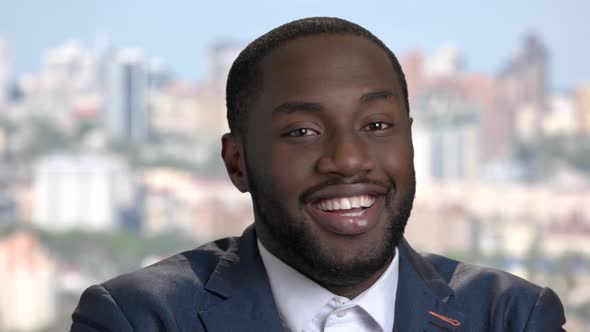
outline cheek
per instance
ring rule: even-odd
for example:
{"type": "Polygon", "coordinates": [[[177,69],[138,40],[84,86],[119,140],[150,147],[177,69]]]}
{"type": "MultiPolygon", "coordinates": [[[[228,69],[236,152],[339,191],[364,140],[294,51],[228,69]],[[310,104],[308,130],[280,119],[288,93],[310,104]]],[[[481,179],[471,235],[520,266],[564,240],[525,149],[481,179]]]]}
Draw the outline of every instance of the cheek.
{"type": "Polygon", "coordinates": [[[385,149],[372,154],[374,159],[382,170],[397,181],[403,181],[413,173],[413,150],[411,144],[394,144],[385,149]]]}
{"type": "Polygon", "coordinates": [[[315,158],[308,153],[304,153],[291,148],[282,144],[275,144],[263,155],[258,159],[266,161],[258,166],[265,172],[262,176],[266,179],[265,183],[274,194],[283,198],[299,195],[305,188],[306,182],[311,178],[315,163],[315,158]]]}

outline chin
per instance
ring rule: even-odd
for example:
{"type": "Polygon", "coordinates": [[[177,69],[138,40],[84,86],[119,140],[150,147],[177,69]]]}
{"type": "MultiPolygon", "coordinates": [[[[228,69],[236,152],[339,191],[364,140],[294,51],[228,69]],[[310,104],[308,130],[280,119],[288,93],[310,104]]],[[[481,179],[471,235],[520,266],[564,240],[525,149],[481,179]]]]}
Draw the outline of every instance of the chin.
{"type": "Polygon", "coordinates": [[[361,234],[345,236],[339,235],[323,230],[313,220],[305,219],[295,227],[289,227],[288,233],[276,234],[276,239],[281,238],[281,242],[284,252],[284,261],[302,273],[319,283],[337,286],[345,286],[354,285],[365,280],[384,268],[391,260],[395,253],[395,248],[400,238],[392,233],[393,229],[398,229],[385,220],[369,231],[361,234]]]}
{"type": "MultiPolygon", "coordinates": [[[[362,241],[346,247],[326,248],[322,245],[314,251],[310,250],[301,253],[306,261],[308,261],[309,269],[306,273],[313,279],[321,283],[339,286],[355,285],[365,280],[384,268],[390,262],[394,255],[395,251],[395,247],[390,238],[376,241],[362,241]]],[[[307,243],[309,249],[319,244],[307,243]]]]}

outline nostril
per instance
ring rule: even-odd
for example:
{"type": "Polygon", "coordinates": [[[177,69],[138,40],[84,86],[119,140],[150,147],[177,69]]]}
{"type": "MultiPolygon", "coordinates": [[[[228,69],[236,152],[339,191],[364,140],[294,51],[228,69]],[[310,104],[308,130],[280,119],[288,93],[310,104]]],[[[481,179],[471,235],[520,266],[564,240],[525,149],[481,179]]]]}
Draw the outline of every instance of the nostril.
{"type": "Polygon", "coordinates": [[[373,169],[374,162],[365,154],[348,153],[346,154],[329,155],[319,158],[317,165],[317,170],[321,173],[332,173],[339,174],[346,177],[351,177],[365,174],[373,169]]]}
{"type": "Polygon", "coordinates": [[[326,140],[323,152],[317,163],[317,169],[319,173],[328,174],[335,174],[344,177],[352,177],[360,175],[365,175],[374,168],[374,163],[371,159],[370,155],[367,150],[367,147],[362,138],[349,131],[342,131],[338,133],[334,133],[330,138],[326,140]]]}

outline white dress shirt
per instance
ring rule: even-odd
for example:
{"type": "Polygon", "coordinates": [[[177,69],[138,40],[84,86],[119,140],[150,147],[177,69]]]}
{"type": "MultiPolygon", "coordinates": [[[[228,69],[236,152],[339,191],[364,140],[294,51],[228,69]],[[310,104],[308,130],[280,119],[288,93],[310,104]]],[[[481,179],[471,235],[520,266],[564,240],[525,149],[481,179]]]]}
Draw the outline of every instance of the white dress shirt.
{"type": "Polygon", "coordinates": [[[321,286],[271,254],[258,240],[258,246],[269,280],[275,302],[284,326],[293,332],[379,332],[388,332],[393,330],[395,306],[399,269],[399,261],[396,248],[395,257],[380,278],[368,289],[353,299],[336,295],[321,286]]]}

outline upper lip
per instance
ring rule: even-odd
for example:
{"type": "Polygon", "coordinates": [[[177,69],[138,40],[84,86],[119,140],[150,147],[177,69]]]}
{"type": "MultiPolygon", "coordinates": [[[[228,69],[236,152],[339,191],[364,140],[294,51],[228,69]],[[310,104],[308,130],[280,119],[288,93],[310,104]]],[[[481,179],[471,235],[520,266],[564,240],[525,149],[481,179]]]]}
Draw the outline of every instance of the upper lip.
{"type": "Polygon", "coordinates": [[[311,193],[304,198],[304,203],[314,203],[325,199],[349,197],[364,195],[369,195],[376,196],[385,195],[388,189],[375,184],[367,183],[356,183],[354,184],[341,184],[329,185],[311,193]]]}

